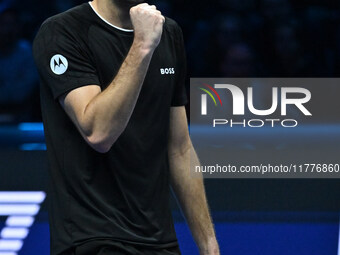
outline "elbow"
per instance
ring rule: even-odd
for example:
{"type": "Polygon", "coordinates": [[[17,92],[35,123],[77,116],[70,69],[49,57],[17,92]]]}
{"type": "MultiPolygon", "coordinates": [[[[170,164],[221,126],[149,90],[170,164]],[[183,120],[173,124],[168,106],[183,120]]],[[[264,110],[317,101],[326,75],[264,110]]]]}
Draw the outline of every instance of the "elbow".
{"type": "Polygon", "coordinates": [[[104,136],[92,135],[86,138],[87,142],[95,151],[96,151],[103,154],[108,152],[111,148],[114,142],[113,140],[108,137],[104,136]]]}
{"type": "Polygon", "coordinates": [[[85,135],[85,138],[88,144],[96,151],[100,153],[106,153],[108,152],[124,130],[126,126],[115,126],[114,128],[106,129],[97,129],[93,130],[93,129],[85,135]]]}
{"type": "Polygon", "coordinates": [[[104,154],[108,152],[109,152],[109,151],[111,148],[111,146],[108,146],[104,144],[92,144],[91,147],[96,151],[99,153],[104,154]]]}
{"type": "Polygon", "coordinates": [[[106,153],[108,152],[124,130],[124,128],[117,130],[114,132],[105,133],[98,132],[94,132],[90,135],[85,137],[89,145],[96,151],[100,153],[106,153]]]}

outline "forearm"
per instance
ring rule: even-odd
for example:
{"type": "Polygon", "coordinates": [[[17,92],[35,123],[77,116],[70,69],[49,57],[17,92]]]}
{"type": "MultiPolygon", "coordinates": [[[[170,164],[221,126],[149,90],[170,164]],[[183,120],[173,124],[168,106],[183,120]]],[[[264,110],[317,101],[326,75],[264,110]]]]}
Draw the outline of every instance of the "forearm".
{"type": "Polygon", "coordinates": [[[116,76],[109,86],[90,101],[86,107],[81,120],[81,124],[87,137],[95,143],[98,141],[104,141],[105,147],[109,148],[115,141],[123,131],[129,121],[139,95],[153,52],[152,50],[142,48],[140,44],[135,41],[132,45],[128,54],[116,76]]]}
{"type": "Polygon", "coordinates": [[[64,96],[59,98],[60,103],[87,143],[96,151],[104,153],[110,150],[111,147],[124,130],[129,121],[136,104],[143,83],[154,51],[160,43],[165,19],[157,9],[153,6],[144,3],[135,6],[130,9],[130,16],[134,31],[134,40],[130,49],[117,74],[111,83],[102,91],[98,84],[88,85],[72,90],[64,96]]]}
{"type": "Polygon", "coordinates": [[[190,176],[190,164],[198,164],[198,159],[191,143],[178,153],[174,152],[169,154],[170,169],[171,175],[172,186],[177,198],[178,199],[195,241],[200,251],[200,254],[219,254],[218,244],[217,244],[213,225],[207,203],[204,186],[203,179],[201,175],[190,176]]]}

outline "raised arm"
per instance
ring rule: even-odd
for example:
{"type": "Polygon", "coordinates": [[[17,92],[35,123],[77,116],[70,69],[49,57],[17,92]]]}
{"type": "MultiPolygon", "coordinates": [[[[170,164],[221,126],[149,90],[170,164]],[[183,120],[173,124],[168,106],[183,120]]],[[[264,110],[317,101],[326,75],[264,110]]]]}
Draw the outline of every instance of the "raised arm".
{"type": "Polygon", "coordinates": [[[66,112],[77,127],[82,136],[92,148],[99,152],[104,153],[108,151],[120,135],[124,130],[130,118],[136,103],[154,51],[159,44],[163,29],[164,18],[155,6],[151,6],[147,4],[140,4],[130,9],[130,14],[134,30],[134,40],[129,52],[116,76],[108,87],[102,91],[98,85],[86,86],[75,89],[59,99],[66,112]]]}

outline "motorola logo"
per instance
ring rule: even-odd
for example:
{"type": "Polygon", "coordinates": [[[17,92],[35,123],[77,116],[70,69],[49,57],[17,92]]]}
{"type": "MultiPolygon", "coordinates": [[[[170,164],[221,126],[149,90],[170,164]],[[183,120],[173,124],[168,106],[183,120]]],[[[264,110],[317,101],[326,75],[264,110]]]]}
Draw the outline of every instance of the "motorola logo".
{"type": "Polygon", "coordinates": [[[59,54],[52,56],[50,63],[50,67],[53,73],[57,75],[59,75],[63,74],[67,71],[68,67],[68,60],[63,56],[59,54]]]}

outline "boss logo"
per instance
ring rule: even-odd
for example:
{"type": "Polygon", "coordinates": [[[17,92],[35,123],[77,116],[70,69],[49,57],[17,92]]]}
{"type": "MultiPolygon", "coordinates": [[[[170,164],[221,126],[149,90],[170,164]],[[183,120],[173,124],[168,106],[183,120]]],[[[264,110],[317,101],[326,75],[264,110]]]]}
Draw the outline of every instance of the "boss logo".
{"type": "Polygon", "coordinates": [[[161,68],[160,71],[162,75],[170,75],[175,74],[175,68],[161,68]]]}

